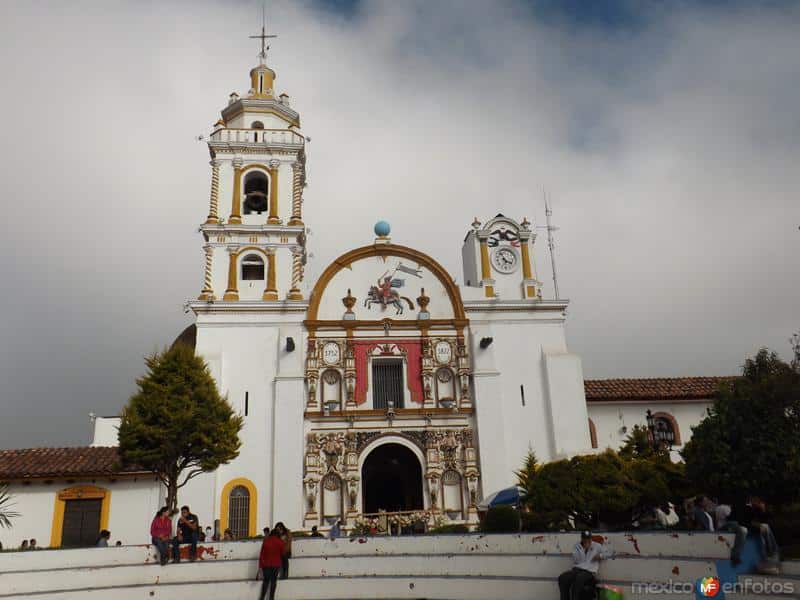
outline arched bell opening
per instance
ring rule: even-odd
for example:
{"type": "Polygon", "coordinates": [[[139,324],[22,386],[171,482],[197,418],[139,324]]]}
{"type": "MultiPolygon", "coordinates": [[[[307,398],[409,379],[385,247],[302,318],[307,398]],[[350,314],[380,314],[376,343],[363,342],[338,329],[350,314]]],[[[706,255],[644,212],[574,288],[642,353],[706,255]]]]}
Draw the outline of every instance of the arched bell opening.
{"type": "Polygon", "coordinates": [[[244,182],[244,194],[245,194],[243,210],[243,214],[261,214],[269,210],[269,180],[267,175],[260,171],[251,171],[245,175],[244,182]]]}
{"type": "Polygon", "coordinates": [[[248,254],[242,259],[241,266],[241,277],[242,281],[263,281],[265,277],[265,267],[264,260],[259,256],[255,254],[248,254]]]}
{"type": "Polygon", "coordinates": [[[409,448],[397,443],[386,443],[375,448],[366,458],[362,467],[363,513],[376,513],[382,510],[389,512],[420,510],[424,509],[422,467],[417,457],[409,448]]]}

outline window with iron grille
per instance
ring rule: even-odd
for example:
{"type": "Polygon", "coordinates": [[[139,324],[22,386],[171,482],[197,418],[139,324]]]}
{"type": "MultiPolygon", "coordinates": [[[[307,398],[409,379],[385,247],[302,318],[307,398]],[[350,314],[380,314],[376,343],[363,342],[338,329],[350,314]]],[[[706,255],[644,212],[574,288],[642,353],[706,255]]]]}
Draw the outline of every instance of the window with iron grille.
{"type": "Polygon", "coordinates": [[[229,497],[228,526],[236,539],[249,536],[249,527],[250,497],[249,490],[243,486],[235,486],[231,492],[229,497]]]}
{"type": "Polygon", "coordinates": [[[372,383],[373,409],[387,409],[391,400],[395,409],[404,408],[403,359],[375,359],[372,364],[372,383]]]}

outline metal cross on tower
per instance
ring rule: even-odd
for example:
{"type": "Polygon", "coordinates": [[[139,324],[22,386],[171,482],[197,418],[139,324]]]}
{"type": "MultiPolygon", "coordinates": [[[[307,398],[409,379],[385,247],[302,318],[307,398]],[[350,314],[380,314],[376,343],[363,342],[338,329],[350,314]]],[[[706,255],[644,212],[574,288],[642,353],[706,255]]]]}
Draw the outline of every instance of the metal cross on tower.
{"type": "Polygon", "coordinates": [[[258,56],[262,65],[266,63],[266,58],[267,52],[270,48],[270,46],[266,44],[266,39],[277,38],[277,35],[273,34],[266,34],[265,31],[265,1],[262,5],[262,26],[260,35],[252,35],[248,37],[251,39],[261,39],[261,50],[258,56]]]}

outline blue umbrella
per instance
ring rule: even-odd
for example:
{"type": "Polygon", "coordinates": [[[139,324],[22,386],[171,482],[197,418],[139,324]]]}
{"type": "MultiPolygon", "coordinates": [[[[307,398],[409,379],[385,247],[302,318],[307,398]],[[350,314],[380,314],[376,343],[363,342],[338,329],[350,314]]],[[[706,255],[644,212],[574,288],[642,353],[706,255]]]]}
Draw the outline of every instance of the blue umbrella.
{"type": "Polygon", "coordinates": [[[493,493],[484,498],[478,505],[478,509],[483,511],[495,506],[508,505],[518,506],[524,498],[526,494],[526,490],[518,486],[513,486],[493,493]]]}

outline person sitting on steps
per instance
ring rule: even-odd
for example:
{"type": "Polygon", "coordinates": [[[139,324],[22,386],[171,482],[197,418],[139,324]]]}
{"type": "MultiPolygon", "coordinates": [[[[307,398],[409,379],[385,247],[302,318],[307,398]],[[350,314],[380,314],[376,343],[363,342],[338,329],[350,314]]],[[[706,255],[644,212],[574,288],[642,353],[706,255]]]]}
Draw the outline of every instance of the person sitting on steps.
{"type": "Polygon", "coordinates": [[[582,531],[580,540],[575,546],[572,553],[573,566],[570,570],[563,573],[557,578],[560,592],[560,600],[581,600],[583,592],[589,586],[593,587],[596,583],[595,576],[599,569],[599,562],[610,555],[603,545],[592,540],[592,535],[590,531],[582,531]]]}

